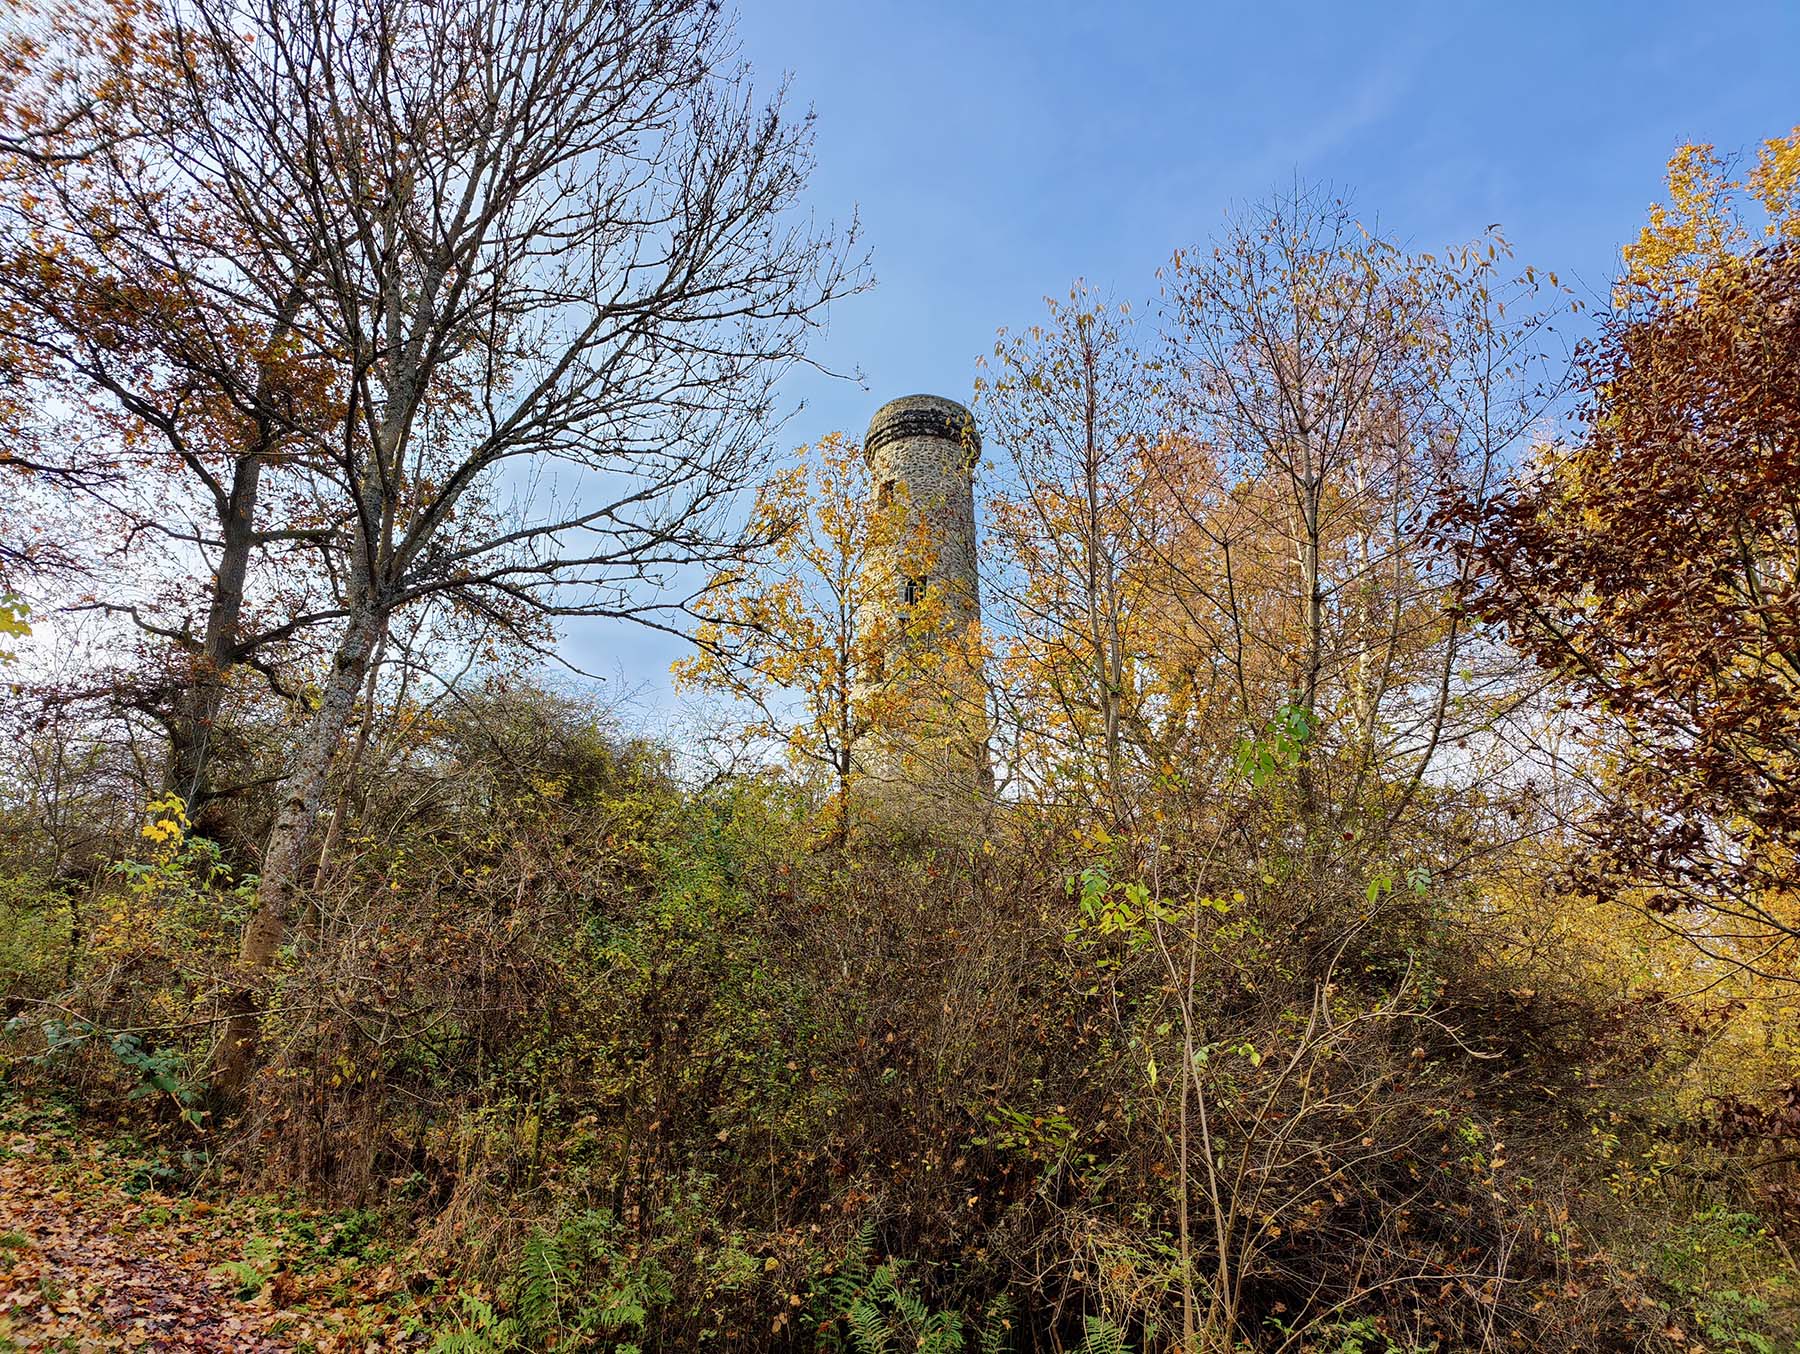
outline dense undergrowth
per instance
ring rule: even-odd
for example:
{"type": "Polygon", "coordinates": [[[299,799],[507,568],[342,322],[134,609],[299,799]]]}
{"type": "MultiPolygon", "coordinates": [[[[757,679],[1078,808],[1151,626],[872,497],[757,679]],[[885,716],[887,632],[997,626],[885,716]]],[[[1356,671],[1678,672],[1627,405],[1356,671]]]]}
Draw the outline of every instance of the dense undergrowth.
{"type": "MultiPolygon", "coordinates": [[[[1791,1349],[1800,1285],[1780,1227],[1783,1167],[1751,1172],[1757,1144],[1729,1141],[1683,1103],[1720,1017],[1644,990],[1611,988],[1522,941],[1533,920],[1419,876],[1389,888],[1355,887],[1331,855],[1271,850],[1219,889],[1124,841],[1071,838],[1043,816],[1002,809],[970,840],[816,842],[801,793],[763,777],[685,788],[654,746],[617,740],[569,702],[514,692],[440,728],[413,781],[365,801],[348,851],[322,868],[308,925],[287,951],[264,1034],[267,1064],[242,1105],[227,1105],[207,1084],[242,879],[222,847],[188,832],[173,802],[85,877],[48,878],[19,834],[7,860],[5,1093],[11,1114],[57,1099],[78,1107],[83,1133],[135,1133],[159,1188],[293,1190],[345,1213],[402,1268],[427,1277],[422,1316],[438,1349],[1166,1350],[1180,1335],[1185,1284],[1213,1347],[1399,1352],[1497,1347],[1791,1349]],[[1177,1069],[1191,1052],[1196,1075],[1183,1152],[1177,1069]],[[1178,1215],[1186,1191],[1190,1259],[1184,1268],[1178,1215]]],[[[1242,827],[1282,808],[1279,779],[1244,794],[1242,827]]]]}

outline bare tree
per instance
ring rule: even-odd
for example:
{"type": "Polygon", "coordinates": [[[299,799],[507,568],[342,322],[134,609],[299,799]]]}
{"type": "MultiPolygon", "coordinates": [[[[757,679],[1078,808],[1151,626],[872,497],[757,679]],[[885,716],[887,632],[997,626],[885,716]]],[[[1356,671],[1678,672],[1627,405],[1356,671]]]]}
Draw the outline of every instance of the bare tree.
{"type": "MultiPolygon", "coordinates": [[[[294,325],[309,349],[337,357],[326,387],[339,405],[304,452],[323,496],[343,503],[348,523],[330,554],[344,625],[283,787],[240,957],[249,982],[270,966],[284,939],[329,768],[382,634],[398,611],[439,596],[541,640],[546,622],[573,613],[664,623],[665,586],[683,566],[732,557],[743,545],[728,513],[733,494],[760,465],[772,419],[774,381],[796,360],[828,301],[861,284],[862,270],[841,241],[795,214],[810,162],[811,121],[756,99],[732,57],[729,22],[705,0],[483,4],[472,0],[203,0],[173,10],[180,79],[170,84],[167,155],[238,237],[242,276],[255,281],[271,314],[297,296],[294,325]]],[[[241,1072],[254,1025],[246,1014],[230,1034],[226,1060],[241,1072]]]]}

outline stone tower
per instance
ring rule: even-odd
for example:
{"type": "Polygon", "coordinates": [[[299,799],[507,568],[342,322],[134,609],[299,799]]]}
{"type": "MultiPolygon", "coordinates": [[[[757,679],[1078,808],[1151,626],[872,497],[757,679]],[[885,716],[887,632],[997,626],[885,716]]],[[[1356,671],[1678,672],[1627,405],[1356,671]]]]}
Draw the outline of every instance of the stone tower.
{"type": "Polygon", "coordinates": [[[877,715],[862,763],[868,779],[896,790],[885,797],[919,823],[967,818],[989,784],[986,695],[980,671],[979,588],[973,485],[981,444],[970,411],[954,401],[927,394],[891,400],[874,413],[864,443],[878,513],[890,513],[904,525],[894,540],[871,554],[867,568],[889,637],[880,687],[870,705],[877,715]]]}
{"type": "Polygon", "coordinates": [[[972,475],[982,447],[970,412],[957,402],[935,396],[914,395],[887,402],[872,417],[864,443],[864,453],[871,470],[877,508],[885,508],[897,494],[905,495],[909,528],[921,526],[929,544],[929,575],[910,576],[902,560],[886,560],[885,580],[896,589],[893,605],[904,610],[924,587],[940,587],[948,609],[966,623],[980,620],[972,475]]]}

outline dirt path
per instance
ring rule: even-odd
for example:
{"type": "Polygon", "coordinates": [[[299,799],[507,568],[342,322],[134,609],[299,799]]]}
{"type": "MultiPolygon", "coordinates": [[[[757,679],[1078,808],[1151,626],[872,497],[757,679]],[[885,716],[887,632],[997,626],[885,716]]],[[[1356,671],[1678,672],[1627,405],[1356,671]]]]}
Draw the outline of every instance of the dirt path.
{"type": "Polygon", "coordinates": [[[247,1219],[199,1200],[147,1192],[127,1193],[112,1177],[117,1167],[61,1135],[0,1134],[0,1354],[16,1351],[232,1351],[236,1354],[267,1354],[298,1349],[361,1351],[402,1347],[381,1338],[352,1337],[328,1314],[298,1304],[295,1281],[277,1269],[265,1275],[244,1263],[247,1219]]]}

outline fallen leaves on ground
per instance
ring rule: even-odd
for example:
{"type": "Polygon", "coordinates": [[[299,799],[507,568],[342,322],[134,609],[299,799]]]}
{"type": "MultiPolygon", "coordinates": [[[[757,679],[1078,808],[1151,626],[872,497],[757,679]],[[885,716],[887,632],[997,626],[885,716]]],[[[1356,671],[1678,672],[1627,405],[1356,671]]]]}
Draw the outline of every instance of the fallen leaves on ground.
{"type": "Polygon", "coordinates": [[[0,1351],[227,1351],[244,1354],[313,1350],[326,1354],[418,1348],[423,1337],[401,1333],[399,1314],[378,1307],[383,1288],[399,1289],[392,1264],[370,1270],[342,1260],[297,1271],[284,1266],[278,1242],[257,1245],[252,1206],[153,1192],[128,1193],[119,1179],[118,1162],[99,1147],[60,1135],[13,1132],[0,1137],[0,1351]]]}

